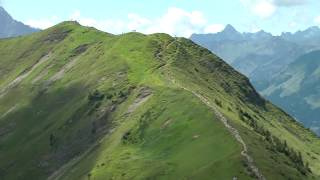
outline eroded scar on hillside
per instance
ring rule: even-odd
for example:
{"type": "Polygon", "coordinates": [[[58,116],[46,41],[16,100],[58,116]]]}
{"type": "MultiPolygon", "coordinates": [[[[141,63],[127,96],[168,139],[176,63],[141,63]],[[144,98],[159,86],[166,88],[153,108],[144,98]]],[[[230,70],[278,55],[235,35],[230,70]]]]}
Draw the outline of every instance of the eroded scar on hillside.
{"type": "Polygon", "coordinates": [[[46,55],[45,55],[33,65],[25,70],[24,72],[19,75],[12,81],[7,85],[0,89],[0,98],[4,96],[8,91],[10,89],[15,87],[26,78],[38,67],[49,60],[52,56],[52,53],[50,52],[46,55]]]}
{"type": "Polygon", "coordinates": [[[128,110],[126,114],[127,115],[132,113],[138,108],[151,98],[152,94],[152,90],[150,88],[144,87],[142,88],[141,88],[139,93],[134,101],[128,108],[128,110]]]}

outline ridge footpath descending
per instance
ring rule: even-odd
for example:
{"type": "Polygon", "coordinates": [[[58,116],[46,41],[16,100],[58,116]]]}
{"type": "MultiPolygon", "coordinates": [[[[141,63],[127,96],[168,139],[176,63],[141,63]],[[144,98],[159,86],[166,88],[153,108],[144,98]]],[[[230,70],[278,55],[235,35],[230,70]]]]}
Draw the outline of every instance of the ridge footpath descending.
{"type": "MultiPolygon", "coordinates": [[[[205,104],[212,109],[217,117],[224,125],[229,131],[236,140],[242,145],[243,149],[241,152],[241,155],[245,158],[247,163],[248,163],[249,167],[254,174],[255,177],[260,180],[265,180],[264,176],[259,172],[259,168],[254,164],[254,160],[253,159],[248,153],[248,148],[246,144],[239,133],[238,130],[233,127],[228,122],[227,118],[220,112],[216,106],[216,105],[211,104],[209,100],[205,97],[177,83],[177,82],[173,77],[171,73],[167,73],[169,74],[169,77],[168,77],[171,82],[181,88],[192,93],[192,94],[198,98],[205,104]]],[[[171,42],[174,43],[175,41],[171,42]]]]}

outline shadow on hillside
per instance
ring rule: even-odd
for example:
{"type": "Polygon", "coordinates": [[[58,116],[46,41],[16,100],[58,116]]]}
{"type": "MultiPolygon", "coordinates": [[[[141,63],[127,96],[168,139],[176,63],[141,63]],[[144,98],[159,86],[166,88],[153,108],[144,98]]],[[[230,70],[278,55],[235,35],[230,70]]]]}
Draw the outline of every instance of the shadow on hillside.
{"type": "Polygon", "coordinates": [[[109,119],[112,109],[112,104],[102,102],[103,99],[93,101],[88,98],[90,93],[88,89],[80,84],[76,84],[64,89],[62,88],[54,90],[33,90],[33,92],[27,93],[13,94],[20,91],[10,91],[2,101],[9,101],[11,96],[17,96],[20,98],[15,98],[17,104],[32,94],[32,98],[27,105],[17,109],[5,116],[0,122],[0,138],[0,179],[17,179],[25,177],[29,179],[44,179],[70,161],[79,156],[93,146],[105,133],[110,126],[109,119]]]}

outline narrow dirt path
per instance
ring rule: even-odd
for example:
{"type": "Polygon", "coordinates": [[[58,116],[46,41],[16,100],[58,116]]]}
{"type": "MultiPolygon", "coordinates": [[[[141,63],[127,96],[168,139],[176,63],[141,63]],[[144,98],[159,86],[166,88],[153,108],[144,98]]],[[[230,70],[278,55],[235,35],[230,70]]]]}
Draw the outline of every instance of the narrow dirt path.
{"type": "MultiPolygon", "coordinates": [[[[170,70],[166,70],[168,71],[168,77],[171,82],[180,88],[181,88],[191,93],[198,98],[205,104],[212,109],[215,114],[218,118],[228,130],[237,141],[241,144],[242,148],[241,155],[245,158],[248,165],[250,169],[258,180],[265,180],[265,178],[261,172],[260,172],[258,167],[254,164],[254,161],[252,157],[248,154],[248,148],[246,144],[240,134],[239,131],[230,124],[227,119],[219,110],[215,105],[208,100],[209,98],[206,97],[192,90],[185,87],[177,82],[173,77],[170,72],[170,70]]],[[[171,44],[179,40],[176,37],[175,41],[171,42],[167,47],[171,44]]]]}
{"type": "Polygon", "coordinates": [[[246,144],[240,134],[239,131],[230,124],[229,123],[226,117],[220,112],[216,106],[209,102],[208,98],[207,98],[179,84],[173,79],[170,78],[170,81],[179,87],[191,93],[198,98],[205,104],[212,109],[218,118],[224,125],[234,137],[242,146],[243,150],[241,151],[241,155],[245,158],[247,162],[249,167],[256,177],[257,179],[261,180],[265,180],[264,176],[261,174],[257,166],[255,166],[253,158],[248,154],[248,148],[246,144]]]}

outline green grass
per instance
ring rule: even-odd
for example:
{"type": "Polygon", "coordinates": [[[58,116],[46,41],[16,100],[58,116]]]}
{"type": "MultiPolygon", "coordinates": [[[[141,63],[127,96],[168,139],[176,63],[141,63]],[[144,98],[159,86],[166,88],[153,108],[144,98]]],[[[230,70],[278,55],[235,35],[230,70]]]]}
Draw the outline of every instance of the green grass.
{"type": "Polygon", "coordinates": [[[55,178],[60,179],[231,179],[236,176],[240,179],[253,179],[244,159],[240,154],[242,147],[228,131],[210,108],[191,93],[182,89],[169,80],[173,78],[182,85],[209,98],[212,103],[220,102],[219,110],[227,116],[243,137],[248,146],[250,154],[265,177],[272,179],[280,179],[285,177],[295,179],[310,179],[319,177],[320,173],[319,161],[320,141],[310,132],[295,122],[291,118],[269,103],[264,101],[254,90],[247,79],[208,51],[185,39],[171,37],[165,34],[144,35],[139,33],[130,33],[117,36],[101,32],[94,29],[80,26],[73,22],[66,22],[47,30],[28,36],[5,40],[0,40],[0,90],[39,61],[42,56],[51,53],[49,60],[38,67],[16,86],[11,88],[0,97],[0,114],[6,114],[0,117],[0,179],[45,179],[57,171],[55,178]],[[313,173],[302,175],[287,156],[282,153],[269,151],[266,147],[272,146],[262,135],[255,132],[250,125],[240,120],[238,113],[240,109],[255,117],[256,121],[275,136],[287,141],[289,146],[302,153],[304,160],[309,163],[313,173]],[[150,89],[152,93],[149,99],[128,115],[128,108],[139,101],[144,88],[150,89]],[[93,101],[87,97],[97,89],[104,97],[93,101]],[[60,79],[53,82],[49,79],[62,69],[66,69],[60,79]],[[83,45],[87,46],[87,50],[75,54],[76,50],[83,45]],[[76,58],[76,63],[71,67],[66,67],[76,58]],[[272,167],[277,167],[277,171],[272,171],[272,167]],[[32,82],[38,78],[37,83],[32,82]]]}
{"type": "Polygon", "coordinates": [[[194,179],[212,179],[213,176],[217,179],[229,179],[235,176],[248,179],[244,168],[241,163],[241,158],[239,153],[240,147],[211,111],[201,102],[190,94],[176,90],[164,90],[159,93],[155,93],[150,101],[142,107],[133,115],[124,118],[122,122],[114,133],[104,141],[96,151],[79,163],[70,175],[66,175],[64,179],[76,179],[80,177],[86,179],[89,173],[94,179],[146,179],[150,178],[167,179],[191,178],[194,179]],[[139,141],[131,141],[127,142],[123,140],[123,135],[128,132],[137,133],[139,141]],[[86,166],[92,164],[90,169],[86,166]],[[235,163],[228,163],[231,161],[235,163]]]}

